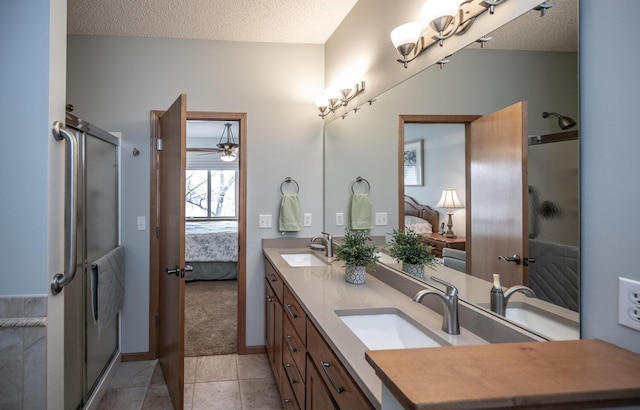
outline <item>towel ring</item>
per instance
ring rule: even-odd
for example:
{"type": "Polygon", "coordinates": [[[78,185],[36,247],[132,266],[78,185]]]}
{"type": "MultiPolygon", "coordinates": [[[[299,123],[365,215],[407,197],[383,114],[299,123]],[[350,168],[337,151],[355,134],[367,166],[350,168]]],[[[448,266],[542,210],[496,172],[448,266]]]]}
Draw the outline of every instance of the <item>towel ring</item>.
{"type": "Polygon", "coordinates": [[[290,183],[294,183],[296,186],[295,194],[297,194],[299,191],[299,185],[296,180],[293,179],[289,177],[288,177],[281,183],[280,188],[281,195],[284,195],[283,188],[284,185],[290,183]]]}
{"type": "Polygon", "coordinates": [[[355,194],[354,185],[358,183],[362,183],[362,182],[366,184],[366,189],[364,193],[367,194],[369,193],[370,189],[370,183],[365,179],[359,176],[358,176],[355,181],[351,184],[351,190],[353,194],[355,194]]]}

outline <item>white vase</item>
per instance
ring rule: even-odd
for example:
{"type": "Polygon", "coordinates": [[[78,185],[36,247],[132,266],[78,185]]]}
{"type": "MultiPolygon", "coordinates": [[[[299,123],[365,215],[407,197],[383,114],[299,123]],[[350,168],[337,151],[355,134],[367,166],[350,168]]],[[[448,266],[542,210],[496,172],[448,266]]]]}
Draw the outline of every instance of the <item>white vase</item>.
{"type": "Polygon", "coordinates": [[[403,262],[402,268],[404,272],[405,272],[411,276],[421,280],[425,280],[424,267],[424,265],[420,264],[413,264],[405,263],[403,262]]]}
{"type": "Polygon", "coordinates": [[[345,279],[347,283],[358,284],[365,284],[365,266],[355,266],[345,265],[346,274],[345,279]]]}

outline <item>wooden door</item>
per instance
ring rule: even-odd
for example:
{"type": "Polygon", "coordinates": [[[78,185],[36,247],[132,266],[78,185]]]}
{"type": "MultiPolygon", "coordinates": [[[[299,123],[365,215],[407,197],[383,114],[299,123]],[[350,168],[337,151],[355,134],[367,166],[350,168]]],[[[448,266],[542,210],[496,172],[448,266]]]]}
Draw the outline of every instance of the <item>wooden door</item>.
{"type": "Polygon", "coordinates": [[[185,257],[185,184],[186,152],[186,95],[182,94],[160,118],[160,136],[162,140],[162,148],[159,152],[158,196],[159,200],[159,264],[157,274],[159,278],[159,310],[160,316],[158,336],[158,356],[175,410],[182,410],[184,391],[184,299],[185,283],[184,279],[185,257]],[[172,270],[176,273],[166,273],[172,270]]]}
{"type": "Polygon", "coordinates": [[[471,124],[471,136],[467,142],[467,153],[469,164],[467,177],[470,185],[470,198],[467,205],[467,212],[470,212],[470,226],[466,236],[470,239],[470,274],[492,282],[492,274],[499,273],[502,285],[507,287],[517,284],[528,284],[527,271],[523,262],[527,249],[527,141],[527,102],[519,102],[513,105],[475,120],[471,124]],[[498,259],[501,256],[510,257],[516,255],[522,260],[519,264],[498,259]]]}

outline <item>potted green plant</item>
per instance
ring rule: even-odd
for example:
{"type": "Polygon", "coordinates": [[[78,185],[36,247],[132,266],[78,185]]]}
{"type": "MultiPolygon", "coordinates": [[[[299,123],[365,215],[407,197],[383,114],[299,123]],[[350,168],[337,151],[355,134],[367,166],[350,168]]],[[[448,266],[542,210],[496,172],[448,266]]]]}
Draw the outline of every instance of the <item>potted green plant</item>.
{"type": "Polygon", "coordinates": [[[350,283],[359,284],[365,283],[365,268],[375,265],[379,258],[377,254],[377,249],[375,245],[366,243],[370,241],[369,230],[347,230],[341,245],[336,246],[335,253],[335,260],[345,262],[345,267],[346,273],[345,280],[350,283]]]}
{"type": "Polygon", "coordinates": [[[419,235],[409,228],[404,231],[394,229],[389,246],[389,252],[390,256],[403,263],[402,270],[406,272],[410,275],[421,279],[425,279],[424,270],[425,265],[431,268],[435,267],[435,256],[431,253],[432,247],[425,244],[419,235]]]}

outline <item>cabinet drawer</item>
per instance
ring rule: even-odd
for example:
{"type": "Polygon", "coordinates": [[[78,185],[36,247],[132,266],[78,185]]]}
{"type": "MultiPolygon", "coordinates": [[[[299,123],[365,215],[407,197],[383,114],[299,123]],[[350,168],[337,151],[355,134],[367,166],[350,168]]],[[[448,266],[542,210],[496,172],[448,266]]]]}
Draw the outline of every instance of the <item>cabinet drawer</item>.
{"type": "Polygon", "coordinates": [[[265,257],[265,278],[269,283],[273,290],[279,302],[283,304],[283,293],[284,283],[282,279],[275,269],[265,257]]]}
{"type": "Polygon", "coordinates": [[[283,330],[283,338],[282,347],[284,350],[288,350],[304,379],[305,376],[305,365],[306,347],[294,329],[294,327],[289,318],[285,315],[283,330]]]}
{"type": "Polygon", "coordinates": [[[373,407],[338,359],[313,324],[309,322],[307,328],[308,335],[307,342],[307,348],[312,362],[316,367],[332,396],[341,409],[372,409],[373,407]]]}
{"type": "Polygon", "coordinates": [[[289,289],[285,285],[284,290],[283,312],[285,316],[290,319],[293,326],[300,337],[301,341],[306,345],[306,315],[300,304],[289,289]]]}
{"type": "Polygon", "coordinates": [[[279,384],[283,410],[300,410],[301,408],[299,405],[292,388],[286,375],[284,371],[280,372],[280,377],[279,384]]]}
{"type": "Polygon", "coordinates": [[[303,378],[288,349],[284,348],[282,355],[282,373],[286,380],[282,381],[291,386],[300,408],[304,408],[305,398],[305,384],[303,378]]]}

